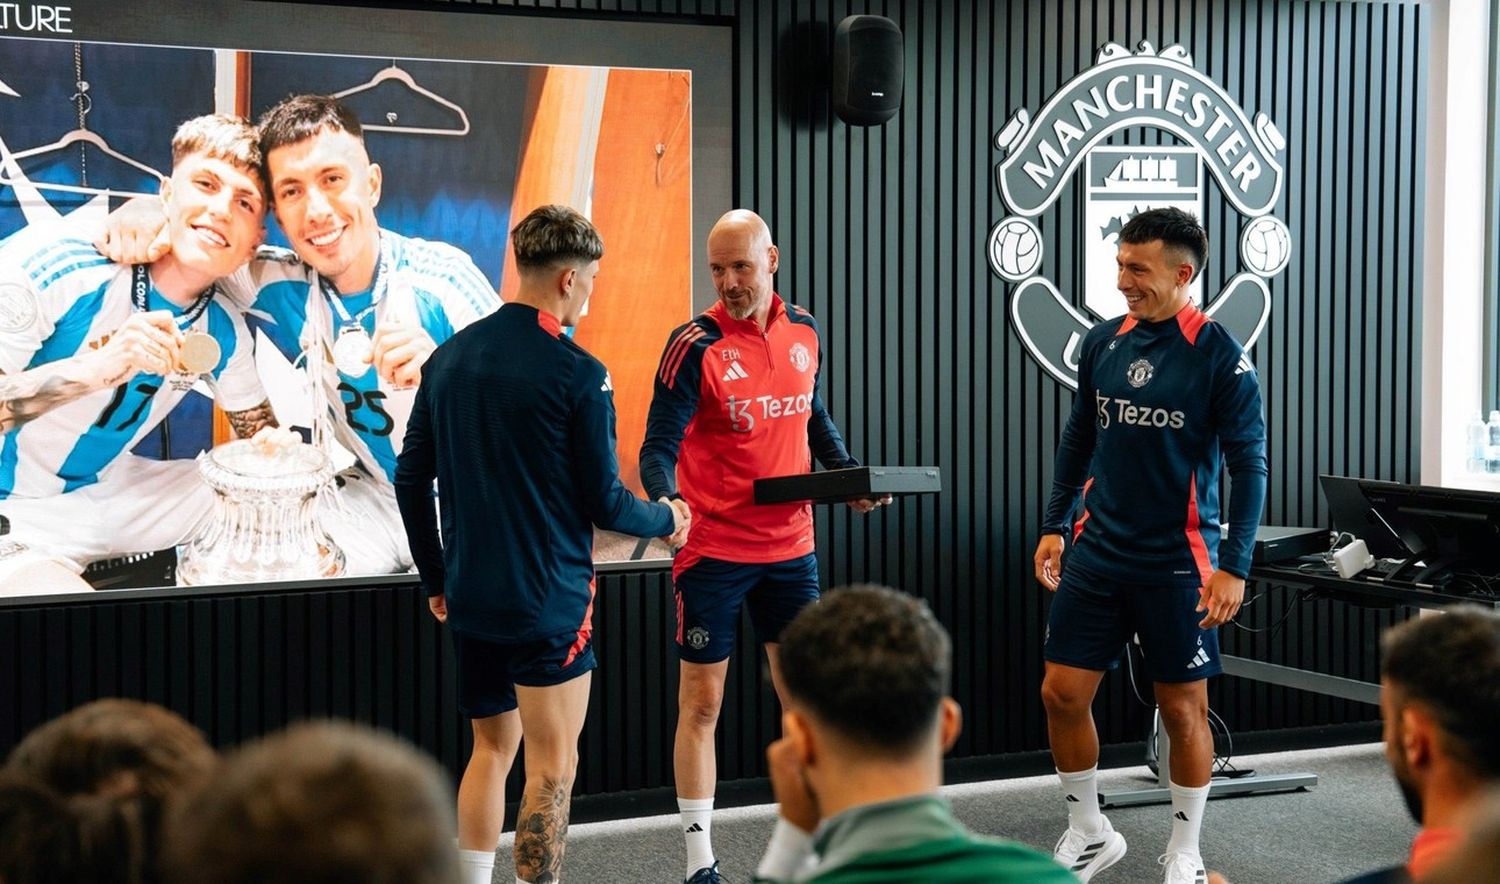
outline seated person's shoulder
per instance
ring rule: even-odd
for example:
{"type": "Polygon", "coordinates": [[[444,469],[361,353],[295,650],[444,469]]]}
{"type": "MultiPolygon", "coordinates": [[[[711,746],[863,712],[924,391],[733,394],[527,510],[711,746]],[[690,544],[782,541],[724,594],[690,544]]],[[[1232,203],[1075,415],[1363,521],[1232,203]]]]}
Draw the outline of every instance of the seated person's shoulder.
{"type": "Polygon", "coordinates": [[[1076,880],[1070,872],[1047,855],[1029,846],[1011,840],[969,833],[966,845],[959,850],[960,859],[954,862],[955,871],[962,875],[966,869],[981,877],[969,879],[960,876],[941,880],[985,880],[995,882],[1029,882],[1067,884],[1076,880]]]}
{"type": "Polygon", "coordinates": [[[981,882],[999,884],[1076,884],[1076,878],[1047,855],[1020,843],[974,834],[968,834],[893,850],[867,853],[812,879],[819,884],[869,884],[918,880],[943,884],[967,884],[981,882]]]}

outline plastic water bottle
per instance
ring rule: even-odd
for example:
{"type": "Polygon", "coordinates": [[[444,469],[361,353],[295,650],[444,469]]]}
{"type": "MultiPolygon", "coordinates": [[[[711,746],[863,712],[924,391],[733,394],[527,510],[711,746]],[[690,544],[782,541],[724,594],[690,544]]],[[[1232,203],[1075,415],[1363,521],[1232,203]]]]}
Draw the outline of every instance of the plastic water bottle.
{"type": "Polygon", "coordinates": [[[1466,470],[1471,473],[1481,473],[1487,471],[1489,429],[1484,420],[1482,411],[1476,410],[1472,420],[1467,426],[1466,470]]]}
{"type": "Polygon", "coordinates": [[[1487,428],[1487,436],[1486,473],[1500,474],[1500,410],[1491,410],[1487,428]]]}

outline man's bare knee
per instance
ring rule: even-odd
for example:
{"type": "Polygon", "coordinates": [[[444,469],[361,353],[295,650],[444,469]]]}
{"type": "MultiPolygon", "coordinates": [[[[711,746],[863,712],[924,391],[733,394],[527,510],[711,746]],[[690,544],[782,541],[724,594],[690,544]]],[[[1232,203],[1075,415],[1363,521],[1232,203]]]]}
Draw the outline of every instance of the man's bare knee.
{"type": "Polygon", "coordinates": [[[1087,714],[1091,711],[1093,692],[1067,679],[1049,676],[1044,678],[1041,691],[1042,700],[1048,715],[1074,717],[1087,714]]]}
{"type": "Polygon", "coordinates": [[[568,745],[528,744],[525,748],[525,769],[527,780],[544,780],[564,782],[570,786],[576,772],[579,757],[575,747],[568,745]]]}
{"type": "Polygon", "coordinates": [[[679,694],[679,722],[684,726],[701,730],[712,730],[716,727],[723,700],[725,670],[706,667],[699,669],[684,668],[679,694]]]}
{"type": "Polygon", "coordinates": [[[1158,709],[1164,726],[1171,733],[1187,733],[1199,727],[1207,727],[1207,704],[1194,698],[1158,698],[1158,709]]]}
{"type": "Polygon", "coordinates": [[[715,728],[720,713],[722,694],[713,693],[709,694],[701,694],[688,698],[680,705],[679,714],[681,721],[687,726],[703,730],[711,730],[715,728]]]}

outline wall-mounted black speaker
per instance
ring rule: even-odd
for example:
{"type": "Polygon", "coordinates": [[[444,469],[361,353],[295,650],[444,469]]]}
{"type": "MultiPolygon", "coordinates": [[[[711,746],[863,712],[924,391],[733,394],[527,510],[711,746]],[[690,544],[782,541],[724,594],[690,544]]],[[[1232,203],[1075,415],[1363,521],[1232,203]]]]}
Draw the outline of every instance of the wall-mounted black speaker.
{"type": "Polygon", "coordinates": [[[831,96],[833,108],[840,118],[849,124],[865,126],[883,123],[892,117],[900,107],[904,80],[904,59],[902,33],[894,22],[884,17],[871,15],[853,15],[842,20],[835,30],[833,59],[831,67],[831,96]]]}

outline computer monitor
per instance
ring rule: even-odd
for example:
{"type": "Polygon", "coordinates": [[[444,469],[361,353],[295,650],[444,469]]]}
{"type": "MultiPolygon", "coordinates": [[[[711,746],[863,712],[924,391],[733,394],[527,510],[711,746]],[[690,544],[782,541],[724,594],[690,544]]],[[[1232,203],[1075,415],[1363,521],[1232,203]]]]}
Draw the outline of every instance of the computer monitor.
{"type": "Polygon", "coordinates": [[[1361,480],[1359,486],[1371,509],[1394,529],[1409,552],[1408,564],[1422,566],[1409,576],[1413,583],[1443,584],[1456,575],[1467,572],[1490,577],[1500,574],[1500,494],[1483,491],[1412,485],[1373,480],[1361,480]]]}
{"type": "Polygon", "coordinates": [[[1365,542],[1371,554],[1379,558],[1404,559],[1411,554],[1393,526],[1385,521],[1379,513],[1371,507],[1361,487],[1362,479],[1324,474],[1320,476],[1320,483],[1328,505],[1334,531],[1348,534],[1365,542]]]}

